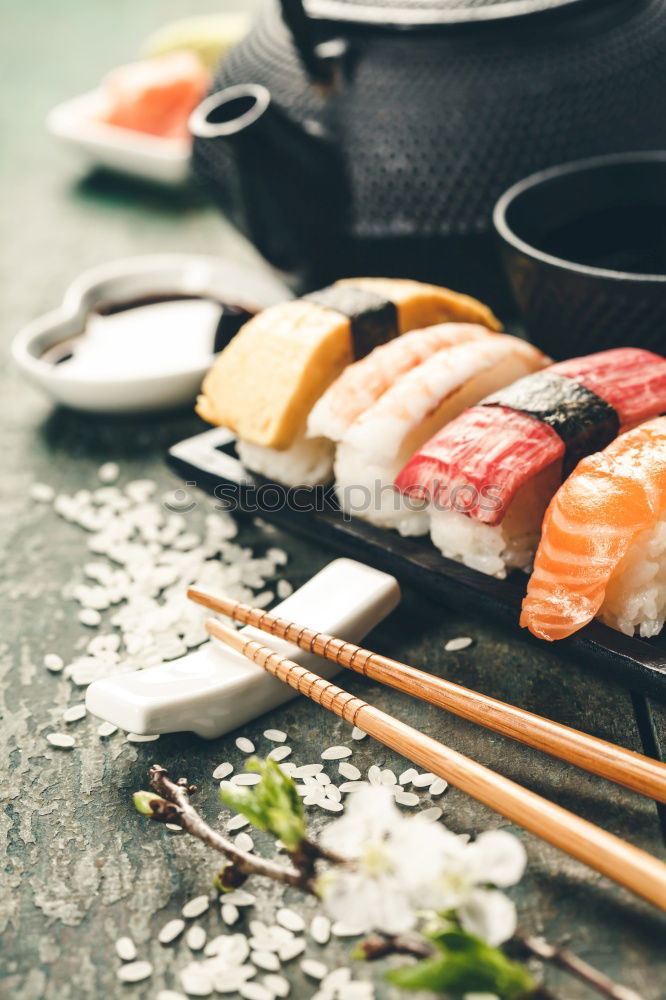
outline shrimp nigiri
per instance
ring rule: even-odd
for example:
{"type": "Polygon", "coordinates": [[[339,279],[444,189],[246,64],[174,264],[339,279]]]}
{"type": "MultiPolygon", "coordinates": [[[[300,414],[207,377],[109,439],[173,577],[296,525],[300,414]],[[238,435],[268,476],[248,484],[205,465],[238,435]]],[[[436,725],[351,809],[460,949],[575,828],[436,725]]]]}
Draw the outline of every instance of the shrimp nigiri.
{"type": "Polygon", "coordinates": [[[658,634],[666,618],[666,417],[658,417],[619,436],[605,450],[583,459],[553,497],[545,516],[541,539],[519,622],[537,636],[550,641],[568,637],[596,617],[630,636],[637,630],[643,638],[658,634]]]}

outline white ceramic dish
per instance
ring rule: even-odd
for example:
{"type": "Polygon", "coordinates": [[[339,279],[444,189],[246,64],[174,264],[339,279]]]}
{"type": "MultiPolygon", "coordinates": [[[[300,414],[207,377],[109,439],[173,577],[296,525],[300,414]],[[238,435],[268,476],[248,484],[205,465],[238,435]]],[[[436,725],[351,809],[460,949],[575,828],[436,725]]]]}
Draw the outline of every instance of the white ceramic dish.
{"type": "MultiPolygon", "coordinates": [[[[217,738],[295,697],[297,693],[236,652],[212,640],[194,652],[158,666],[96,681],[86,691],[86,705],[91,714],[131,732],[149,734],[191,731],[206,739],[217,738]]],[[[326,632],[356,643],[399,605],[400,588],[394,577],[356,561],[344,558],[334,560],[274,609],[275,613],[319,631],[326,632]]],[[[242,631],[329,680],[339,670],[337,665],[306,652],[276,637],[246,626],[242,631]]]]}
{"type": "Polygon", "coordinates": [[[124,128],[96,120],[103,105],[100,91],[95,90],[60,104],[51,110],[46,121],[49,132],[78,151],[90,163],[133,176],[171,186],[181,185],[188,179],[190,172],[191,139],[168,139],[124,128]]]}
{"type": "Polygon", "coordinates": [[[211,293],[223,301],[255,311],[292,297],[286,286],[272,275],[223,259],[201,255],[159,254],[118,260],[86,271],[69,287],[59,308],[31,322],[17,335],[12,344],[13,358],[26,376],[58,402],[72,408],[100,412],[139,412],[184,405],[194,399],[206,371],[212,362],[213,355],[202,365],[198,363],[174,372],[153,376],[91,377],[68,370],[67,364],[54,364],[42,359],[49,348],[82,332],[89,312],[99,303],[128,300],[162,293],[199,294],[211,293]]]}

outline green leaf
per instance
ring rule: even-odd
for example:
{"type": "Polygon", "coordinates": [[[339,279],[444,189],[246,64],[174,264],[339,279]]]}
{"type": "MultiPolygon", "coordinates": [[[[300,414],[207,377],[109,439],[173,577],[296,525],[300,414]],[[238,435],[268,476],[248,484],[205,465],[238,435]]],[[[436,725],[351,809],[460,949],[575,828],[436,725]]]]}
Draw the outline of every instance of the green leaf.
{"type": "Polygon", "coordinates": [[[264,760],[254,757],[248,762],[247,769],[260,773],[261,781],[253,786],[240,786],[224,781],[220,787],[220,796],[223,802],[243,815],[257,828],[271,833],[282,841],[288,851],[296,850],[306,835],[302,803],[294,782],[281,770],[276,762],[269,759],[264,760]]]}
{"type": "Polygon", "coordinates": [[[491,947],[481,940],[460,930],[444,930],[438,938],[440,953],[432,958],[389,972],[387,979],[402,989],[425,990],[459,999],[469,992],[486,992],[495,994],[504,1000],[518,1000],[529,995],[534,989],[533,979],[524,967],[508,958],[499,948],[491,947]]]}

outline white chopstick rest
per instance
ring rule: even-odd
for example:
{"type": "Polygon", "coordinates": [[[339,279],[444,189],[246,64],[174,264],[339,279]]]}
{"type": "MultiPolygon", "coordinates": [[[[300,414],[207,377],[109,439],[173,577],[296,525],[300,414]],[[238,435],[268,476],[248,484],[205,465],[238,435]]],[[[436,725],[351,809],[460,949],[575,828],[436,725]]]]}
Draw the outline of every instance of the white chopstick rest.
{"type": "MultiPolygon", "coordinates": [[[[191,731],[208,740],[218,737],[295,697],[297,693],[239,654],[210,641],[197,651],[162,665],[97,681],[87,687],[86,708],[94,715],[123,729],[140,734],[191,731]]],[[[356,644],[398,605],[401,596],[395,577],[352,560],[338,559],[329,564],[275,608],[274,613],[319,631],[335,634],[356,644]]],[[[338,666],[299,649],[291,644],[247,626],[242,631],[327,679],[339,671],[338,666]]]]}

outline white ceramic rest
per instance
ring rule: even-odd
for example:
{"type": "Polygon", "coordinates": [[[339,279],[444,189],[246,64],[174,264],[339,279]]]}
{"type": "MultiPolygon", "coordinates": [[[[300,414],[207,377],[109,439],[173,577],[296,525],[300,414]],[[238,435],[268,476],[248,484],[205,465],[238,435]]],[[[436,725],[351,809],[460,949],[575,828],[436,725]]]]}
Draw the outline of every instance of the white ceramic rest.
{"type": "MultiPolygon", "coordinates": [[[[96,681],[87,689],[86,706],[91,713],[128,731],[144,734],[190,731],[209,739],[221,736],[296,696],[296,692],[235,652],[216,642],[209,642],[195,652],[159,666],[96,681]]],[[[394,577],[349,559],[336,559],[275,608],[277,614],[303,625],[356,643],[397,606],[401,595],[394,577]]],[[[339,669],[336,665],[247,626],[243,631],[328,679],[339,669]]]]}

